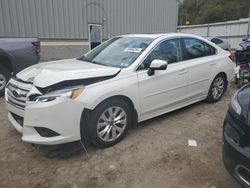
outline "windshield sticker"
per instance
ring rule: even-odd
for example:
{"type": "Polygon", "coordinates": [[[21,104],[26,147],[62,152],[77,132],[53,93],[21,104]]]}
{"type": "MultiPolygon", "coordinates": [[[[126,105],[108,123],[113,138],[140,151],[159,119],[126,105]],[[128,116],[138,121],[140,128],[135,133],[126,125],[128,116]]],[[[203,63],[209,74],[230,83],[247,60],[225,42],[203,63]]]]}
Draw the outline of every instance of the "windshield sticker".
{"type": "Polygon", "coordinates": [[[123,67],[126,67],[130,65],[127,63],[121,63],[122,68],[123,67]]]}
{"type": "Polygon", "coordinates": [[[140,53],[142,50],[142,48],[126,48],[125,47],[124,52],[133,53],[140,53]]]}

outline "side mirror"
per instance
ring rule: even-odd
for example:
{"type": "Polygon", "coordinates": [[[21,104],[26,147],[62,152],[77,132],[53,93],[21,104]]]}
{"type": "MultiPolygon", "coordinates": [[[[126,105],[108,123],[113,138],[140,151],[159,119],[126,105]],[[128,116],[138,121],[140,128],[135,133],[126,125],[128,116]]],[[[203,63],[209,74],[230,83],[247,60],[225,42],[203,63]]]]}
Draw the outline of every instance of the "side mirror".
{"type": "Polygon", "coordinates": [[[242,41],[244,41],[244,42],[248,40],[245,38],[243,38],[242,41]]]}
{"type": "Polygon", "coordinates": [[[156,69],[157,70],[166,70],[168,65],[168,62],[167,61],[159,60],[155,59],[157,60],[153,60],[151,63],[147,73],[148,73],[149,77],[150,76],[154,75],[156,69]]]}

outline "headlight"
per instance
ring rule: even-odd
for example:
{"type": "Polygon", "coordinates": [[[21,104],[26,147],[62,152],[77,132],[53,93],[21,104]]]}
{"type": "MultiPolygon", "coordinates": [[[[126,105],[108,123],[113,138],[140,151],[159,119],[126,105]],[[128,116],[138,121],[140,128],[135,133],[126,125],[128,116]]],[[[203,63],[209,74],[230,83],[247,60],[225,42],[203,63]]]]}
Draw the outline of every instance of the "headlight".
{"type": "Polygon", "coordinates": [[[79,87],[69,88],[68,88],[60,90],[54,91],[38,97],[36,100],[37,101],[43,102],[47,102],[55,100],[57,98],[62,97],[69,98],[74,100],[75,99],[83,92],[84,88],[84,86],[77,86],[79,87]]]}
{"type": "Polygon", "coordinates": [[[236,92],[233,97],[231,101],[231,106],[234,111],[239,115],[241,114],[241,107],[239,103],[237,98],[238,92],[236,92]]]}

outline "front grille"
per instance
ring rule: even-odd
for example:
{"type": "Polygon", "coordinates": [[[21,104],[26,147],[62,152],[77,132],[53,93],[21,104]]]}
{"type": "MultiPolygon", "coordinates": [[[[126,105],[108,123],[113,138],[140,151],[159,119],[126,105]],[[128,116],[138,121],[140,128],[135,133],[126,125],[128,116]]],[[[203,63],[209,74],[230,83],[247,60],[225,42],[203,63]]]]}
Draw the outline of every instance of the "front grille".
{"type": "Polygon", "coordinates": [[[24,110],[26,105],[26,101],[27,95],[32,86],[31,84],[23,83],[24,82],[15,81],[14,83],[10,82],[7,86],[7,99],[8,103],[9,103],[14,106],[23,110],[24,110]],[[21,84],[18,84],[19,83],[21,84]]]}
{"type": "Polygon", "coordinates": [[[243,182],[249,186],[250,186],[250,170],[244,166],[240,165],[237,165],[235,169],[235,171],[238,176],[243,182]]]}

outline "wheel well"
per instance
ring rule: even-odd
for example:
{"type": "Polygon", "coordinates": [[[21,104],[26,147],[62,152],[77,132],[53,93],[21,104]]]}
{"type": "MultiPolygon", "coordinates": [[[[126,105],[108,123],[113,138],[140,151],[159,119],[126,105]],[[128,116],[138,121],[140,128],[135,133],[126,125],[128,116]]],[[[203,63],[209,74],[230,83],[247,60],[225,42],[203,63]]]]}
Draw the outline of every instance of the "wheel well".
{"type": "Polygon", "coordinates": [[[134,104],[130,98],[126,96],[122,95],[117,95],[107,98],[97,105],[97,106],[104,102],[105,101],[114,99],[118,99],[122,100],[127,104],[128,104],[130,108],[132,111],[132,121],[133,119],[132,126],[130,127],[135,127],[137,125],[138,121],[138,114],[136,109],[135,108],[134,104]]]}
{"type": "Polygon", "coordinates": [[[120,99],[127,103],[131,108],[135,108],[133,103],[131,99],[126,96],[120,95],[117,95],[107,98],[101,102],[102,104],[102,102],[116,98],[116,99],[120,99]]]}
{"type": "Polygon", "coordinates": [[[0,56],[0,64],[1,62],[0,66],[2,66],[9,70],[11,72],[13,72],[13,68],[11,62],[9,58],[5,56],[0,56]]]}
{"type": "Polygon", "coordinates": [[[105,100],[108,100],[113,98],[117,98],[122,100],[128,104],[132,109],[134,109],[134,105],[131,99],[125,96],[119,95],[111,97],[105,100]]]}
{"type": "MultiPolygon", "coordinates": [[[[91,127],[87,126],[89,121],[90,123],[91,114],[93,110],[88,109],[84,109],[82,113],[81,119],[80,122],[80,129],[81,139],[84,143],[85,144],[89,144],[90,138],[90,133],[89,135],[90,129],[90,128],[91,127]]],[[[137,125],[138,121],[138,115],[133,103],[131,99],[125,96],[120,95],[116,95],[108,98],[104,100],[96,106],[96,107],[105,101],[114,99],[120,99],[124,101],[124,102],[128,104],[131,109],[133,113],[132,114],[132,120],[130,128],[134,128],[137,125]]]]}

